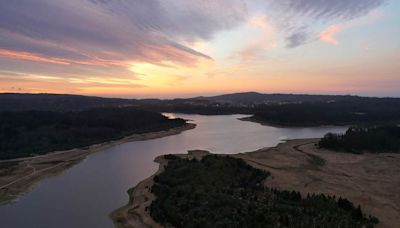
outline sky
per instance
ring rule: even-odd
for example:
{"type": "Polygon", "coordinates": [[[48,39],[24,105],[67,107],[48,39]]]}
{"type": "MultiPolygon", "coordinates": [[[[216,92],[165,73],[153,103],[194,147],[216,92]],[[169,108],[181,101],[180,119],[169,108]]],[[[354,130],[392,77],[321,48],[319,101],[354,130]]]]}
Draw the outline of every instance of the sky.
{"type": "Polygon", "coordinates": [[[187,97],[249,91],[269,93],[349,94],[367,96],[400,96],[400,1],[394,0],[90,0],[0,0],[0,92],[33,93],[61,93],[91,95],[111,97],[187,97]]]}

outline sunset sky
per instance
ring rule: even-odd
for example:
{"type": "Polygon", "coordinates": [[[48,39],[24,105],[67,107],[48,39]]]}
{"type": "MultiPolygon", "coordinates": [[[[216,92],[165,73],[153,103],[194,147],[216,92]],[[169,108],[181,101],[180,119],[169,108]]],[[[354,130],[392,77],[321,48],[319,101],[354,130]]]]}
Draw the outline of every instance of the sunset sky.
{"type": "Polygon", "coordinates": [[[118,97],[183,97],[247,91],[255,91],[267,93],[353,94],[371,96],[400,96],[400,1],[396,0],[18,0],[4,1],[0,1],[0,92],[43,93],[64,93],[118,97]]]}

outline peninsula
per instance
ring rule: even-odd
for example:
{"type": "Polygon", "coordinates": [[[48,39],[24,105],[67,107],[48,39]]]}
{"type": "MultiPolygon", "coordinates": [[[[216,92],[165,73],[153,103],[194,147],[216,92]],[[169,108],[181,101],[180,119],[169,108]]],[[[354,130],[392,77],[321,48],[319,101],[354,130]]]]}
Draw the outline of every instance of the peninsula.
{"type": "MultiPolygon", "coordinates": [[[[276,208],[286,211],[290,216],[286,218],[271,215],[260,219],[270,219],[274,222],[282,224],[293,222],[300,222],[304,224],[317,224],[319,219],[312,223],[309,219],[315,209],[320,210],[318,218],[332,221],[341,222],[342,227],[378,227],[385,228],[400,226],[400,199],[398,193],[400,186],[400,153],[368,153],[360,154],[344,153],[318,148],[319,139],[299,139],[284,142],[272,148],[267,148],[252,152],[233,155],[225,155],[211,156],[213,158],[233,158],[241,160],[219,166],[220,173],[224,178],[215,179],[212,172],[213,168],[202,169],[200,164],[214,166],[209,157],[206,161],[200,162],[202,157],[211,155],[203,151],[192,151],[185,155],[168,155],[157,157],[155,161],[160,163],[160,169],[156,174],[141,182],[134,188],[129,190],[130,202],[110,215],[117,227],[162,227],[167,224],[175,226],[195,227],[196,222],[201,223],[201,216],[205,216],[207,222],[214,221],[230,223],[222,218],[211,217],[202,210],[196,211],[196,207],[190,205],[197,202],[195,196],[188,201],[185,187],[192,183],[198,183],[198,189],[206,188],[209,190],[216,186],[216,191],[222,197],[217,197],[214,206],[201,203],[197,207],[213,207],[221,213],[226,213],[225,218],[229,220],[230,213],[241,213],[242,225],[248,222],[246,218],[256,219],[255,211],[251,212],[237,211],[226,212],[223,206],[226,202],[246,203],[242,201],[248,197],[257,203],[268,201],[277,207],[265,208],[272,213],[276,208]],[[196,162],[200,163],[194,171],[197,180],[189,179],[193,173],[185,171],[176,160],[196,162]],[[235,187],[229,188],[222,187],[217,180],[223,181],[230,177],[234,178],[238,177],[242,192],[235,187]],[[178,214],[186,204],[190,213],[199,213],[200,219],[186,220],[178,214]],[[248,174],[254,178],[244,178],[245,182],[240,182],[240,174],[246,170],[253,170],[248,174]],[[301,218],[291,214],[291,210],[299,210],[305,213],[301,218]],[[279,198],[283,196],[280,201],[268,200],[271,195],[279,198]],[[173,189],[173,184],[179,182],[182,188],[173,189]],[[170,189],[171,195],[167,196],[165,187],[170,189]],[[267,195],[256,193],[260,191],[268,191],[267,195]],[[243,161],[252,168],[248,168],[239,161],[243,161]],[[235,197],[233,201],[229,200],[230,196],[235,197]],[[251,195],[245,195],[248,189],[251,195]],[[233,170],[225,169],[233,166],[233,170]],[[263,177],[262,181],[256,177],[263,177]],[[228,200],[223,202],[217,203],[222,200],[228,200]]],[[[202,195],[196,190],[199,198],[212,196],[202,195]]],[[[252,204],[240,209],[253,208],[252,204]]]]}

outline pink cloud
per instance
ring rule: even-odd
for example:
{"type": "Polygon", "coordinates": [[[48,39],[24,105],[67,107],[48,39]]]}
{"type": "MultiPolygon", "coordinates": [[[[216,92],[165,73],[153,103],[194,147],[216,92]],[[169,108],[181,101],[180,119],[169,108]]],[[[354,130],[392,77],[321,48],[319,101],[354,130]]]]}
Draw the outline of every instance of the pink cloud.
{"type": "Polygon", "coordinates": [[[106,60],[101,58],[96,57],[92,57],[92,59],[86,61],[82,60],[75,60],[71,59],[54,57],[50,57],[34,53],[23,51],[17,51],[4,49],[0,49],[0,57],[7,58],[23,60],[30,61],[47,63],[56,64],[66,65],[75,64],[87,65],[98,66],[128,66],[128,64],[121,61],[106,60]]]}
{"type": "Polygon", "coordinates": [[[335,37],[336,34],[342,30],[341,26],[337,25],[332,25],[322,32],[321,32],[319,37],[321,41],[334,45],[337,45],[338,43],[338,42],[335,37]]]}

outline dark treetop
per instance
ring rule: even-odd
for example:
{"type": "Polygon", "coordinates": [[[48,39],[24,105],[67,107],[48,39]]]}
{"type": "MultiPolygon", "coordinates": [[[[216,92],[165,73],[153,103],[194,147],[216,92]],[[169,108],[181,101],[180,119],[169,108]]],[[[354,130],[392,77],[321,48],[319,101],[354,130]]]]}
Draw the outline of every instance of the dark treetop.
{"type": "Polygon", "coordinates": [[[7,159],[23,157],[46,153],[58,150],[66,150],[74,148],[83,147],[107,141],[114,140],[136,133],[143,133],[162,130],[184,125],[186,122],[181,119],[171,120],[159,113],[141,110],[131,107],[126,107],[122,108],[99,108],[76,112],[27,111],[15,112],[0,112],[0,159],[7,159]]]}
{"type": "Polygon", "coordinates": [[[400,127],[396,125],[386,125],[388,126],[353,127],[349,128],[345,134],[336,134],[328,133],[320,140],[319,145],[320,147],[329,149],[338,150],[346,152],[357,153],[361,153],[365,151],[370,152],[376,153],[395,152],[400,152],[400,127]]]}
{"type": "Polygon", "coordinates": [[[152,217],[158,222],[164,225],[171,224],[176,227],[249,227],[253,228],[258,227],[343,227],[371,227],[379,221],[373,217],[366,217],[359,206],[354,206],[349,200],[321,194],[317,195],[313,194],[302,197],[299,192],[291,191],[284,191],[263,187],[263,181],[269,174],[248,165],[243,161],[238,159],[213,155],[208,155],[200,161],[181,159],[169,154],[169,162],[164,172],[154,177],[155,183],[152,188],[152,192],[158,197],[152,203],[149,209],[152,217]]]}

